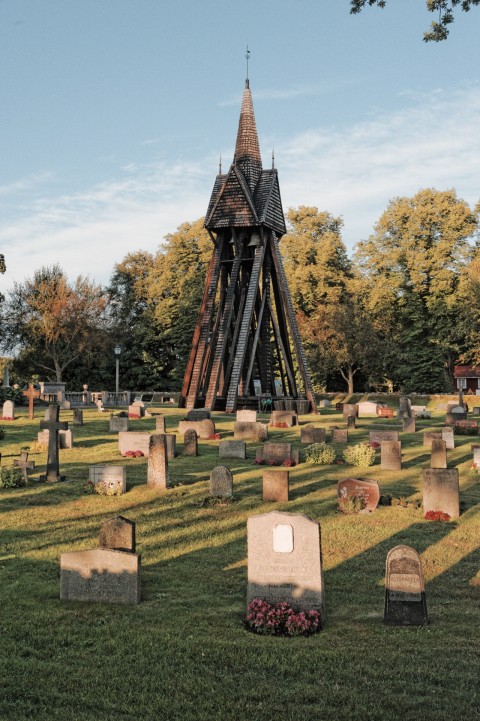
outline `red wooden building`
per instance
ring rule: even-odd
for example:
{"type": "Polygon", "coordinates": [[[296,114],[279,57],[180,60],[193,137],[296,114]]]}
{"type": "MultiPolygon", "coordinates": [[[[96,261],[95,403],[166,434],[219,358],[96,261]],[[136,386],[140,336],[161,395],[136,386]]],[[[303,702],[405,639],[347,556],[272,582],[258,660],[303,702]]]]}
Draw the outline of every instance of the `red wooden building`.
{"type": "Polygon", "coordinates": [[[457,389],[462,388],[464,393],[471,393],[480,395],[480,366],[464,365],[458,365],[454,367],[454,378],[457,389]]]}

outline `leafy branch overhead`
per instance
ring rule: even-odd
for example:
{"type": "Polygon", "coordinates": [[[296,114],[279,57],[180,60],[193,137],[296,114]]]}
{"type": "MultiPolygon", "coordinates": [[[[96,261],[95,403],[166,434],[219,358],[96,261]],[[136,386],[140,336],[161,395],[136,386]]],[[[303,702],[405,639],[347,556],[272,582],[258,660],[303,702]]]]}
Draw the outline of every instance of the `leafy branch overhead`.
{"type": "MultiPolygon", "coordinates": [[[[472,7],[480,5],[480,0],[425,0],[426,7],[429,12],[438,13],[438,21],[432,22],[430,31],[424,33],[424,41],[428,42],[432,41],[436,42],[445,40],[448,36],[449,32],[449,25],[454,22],[454,15],[457,8],[467,13],[472,7]]],[[[387,0],[351,0],[351,8],[350,12],[353,14],[361,12],[365,6],[371,6],[375,5],[383,9],[386,6],[387,0]]]]}

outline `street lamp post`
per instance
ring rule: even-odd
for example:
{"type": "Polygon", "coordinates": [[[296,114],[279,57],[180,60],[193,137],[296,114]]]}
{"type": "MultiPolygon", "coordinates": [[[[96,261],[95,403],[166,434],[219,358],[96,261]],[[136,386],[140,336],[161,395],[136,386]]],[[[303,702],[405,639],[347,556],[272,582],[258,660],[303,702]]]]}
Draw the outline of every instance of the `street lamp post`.
{"type": "Polygon", "coordinates": [[[122,350],[120,346],[117,344],[114,349],[115,356],[116,362],[116,381],[115,385],[116,395],[116,404],[118,405],[119,400],[118,396],[119,392],[119,361],[120,355],[122,350]]]}

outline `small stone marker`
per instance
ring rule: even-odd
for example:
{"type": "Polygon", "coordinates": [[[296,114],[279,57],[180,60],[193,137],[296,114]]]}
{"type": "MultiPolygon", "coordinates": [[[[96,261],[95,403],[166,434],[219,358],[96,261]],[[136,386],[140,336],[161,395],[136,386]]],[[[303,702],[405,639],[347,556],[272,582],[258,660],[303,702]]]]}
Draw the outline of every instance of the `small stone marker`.
{"type": "Polygon", "coordinates": [[[473,406],[472,411],[473,415],[480,415],[480,406],[473,406]]]}
{"type": "Polygon", "coordinates": [[[166,420],[165,416],[157,415],[156,418],[156,431],[161,433],[164,434],[166,433],[166,420]]]}
{"type": "Polygon", "coordinates": [[[415,416],[406,416],[402,417],[402,432],[407,433],[412,433],[416,432],[416,421],[415,416]]]}
{"type": "Polygon", "coordinates": [[[381,468],[384,470],[401,470],[401,441],[381,441],[381,468]]]}
{"type": "Polygon", "coordinates": [[[215,497],[230,497],[233,493],[233,479],[230,470],[224,466],[217,466],[212,469],[210,476],[210,496],[215,497]]]}
{"type": "Polygon", "coordinates": [[[369,443],[381,443],[384,441],[399,441],[399,432],[397,431],[381,430],[369,431],[369,443]]]}
{"type": "Polygon", "coordinates": [[[96,464],[89,467],[89,481],[95,485],[100,482],[105,486],[116,491],[117,494],[122,494],[126,492],[126,467],[122,465],[114,465],[96,464]]]}
{"type": "Polygon", "coordinates": [[[354,416],[356,419],[358,416],[358,405],[356,404],[343,404],[342,410],[343,416],[345,419],[349,416],[354,416]]]}
{"type": "Polygon", "coordinates": [[[415,549],[405,545],[399,545],[388,552],[386,560],[385,601],[384,622],[393,625],[426,625],[428,621],[423,575],[420,558],[415,549]]]}
{"type": "Polygon", "coordinates": [[[346,419],[347,425],[347,429],[355,429],[356,427],[356,421],[355,416],[349,415],[346,419]]]}
{"type": "Polygon", "coordinates": [[[285,423],[289,427],[293,426],[298,425],[298,417],[296,412],[288,410],[274,410],[271,414],[269,423],[270,427],[280,423],[285,423]]]}
{"type": "Polygon", "coordinates": [[[345,444],[348,442],[348,429],[344,429],[332,428],[332,435],[331,437],[332,443],[345,444]]]}
{"type": "Polygon", "coordinates": [[[97,407],[98,412],[102,413],[104,412],[104,408],[103,401],[99,399],[95,403],[97,407]]]}
{"type": "Polygon", "coordinates": [[[291,443],[281,443],[265,442],[262,447],[256,450],[256,459],[260,460],[264,460],[267,466],[271,461],[280,464],[287,460],[291,460],[296,466],[299,462],[299,455],[298,450],[292,448],[291,443]]]}
{"type": "Polygon", "coordinates": [[[394,416],[394,410],[391,408],[383,406],[379,406],[377,412],[378,417],[383,418],[393,418],[394,416]]]}
{"type": "Polygon", "coordinates": [[[446,441],[439,439],[432,439],[431,444],[431,461],[430,468],[438,468],[442,469],[447,468],[447,464],[446,441]]]}
{"type": "Polygon", "coordinates": [[[265,470],[263,473],[263,501],[289,502],[289,470],[265,470]]]}
{"type": "Polygon", "coordinates": [[[60,556],[60,599],[65,600],[127,604],[136,604],[140,602],[140,556],[134,553],[107,549],[96,549],[92,550],[65,553],[60,556]]]}
{"type": "Polygon", "coordinates": [[[83,426],[83,410],[78,408],[74,408],[73,411],[73,424],[76,426],[83,426]]]}
{"type": "Polygon", "coordinates": [[[60,449],[73,449],[73,438],[72,431],[69,429],[65,430],[59,430],[59,445],[60,449]]]}
{"type": "Polygon", "coordinates": [[[423,470],[423,507],[424,515],[431,511],[436,512],[442,512],[447,514],[452,518],[459,518],[459,476],[457,468],[443,469],[430,468],[423,470]]]}
{"type": "Polygon", "coordinates": [[[321,628],[325,623],[324,590],[321,555],[321,540],[319,523],[302,514],[288,513],[275,511],[268,513],[249,517],[247,524],[248,550],[248,579],[247,604],[257,597],[269,603],[286,602],[298,611],[317,610],[321,616],[321,628]]]}
{"type": "Polygon", "coordinates": [[[44,420],[40,422],[40,428],[49,432],[48,442],[47,471],[44,476],[41,476],[40,480],[50,482],[57,482],[62,480],[66,477],[60,475],[59,468],[59,430],[68,430],[68,422],[59,422],[59,406],[54,404],[49,407],[49,420],[44,420]]]}
{"type": "Polygon", "coordinates": [[[246,458],[246,445],[245,441],[239,440],[222,440],[219,444],[219,458],[235,458],[243,460],[247,459],[246,458]]]}
{"type": "Polygon", "coordinates": [[[198,456],[198,439],[196,431],[193,429],[188,429],[184,435],[184,446],[183,455],[188,456],[198,456]]]}
{"type": "Polygon", "coordinates": [[[258,441],[268,437],[268,427],[262,423],[256,422],[242,421],[234,423],[234,439],[239,440],[253,440],[258,441]]]}
{"type": "Polygon", "coordinates": [[[480,446],[475,446],[473,449],[473,465],[478,469],[480,469],[480,446]]]}
{"type": "Polygon", "coordinates": [[[211,413],[209,409],[192,409],[188,411],[186,418],[187,421],[201,421],[206,420],[211,418],[211,413]]]}
{"type": "Polygon", "coordinates": [[[129,428],[129,424],[128,417],[113,416],[110,417],[109,430],[111,432],[127,432],[129,428]]]}
{"type": "Polygon", "coordinates": [[[21,451],[20,459],[14,459],[13,464],[14,467],[21,468],[22,472],[22,477],[26,486],[28,483],[28,470],[32,470],[35,469],[35,461],[28,461],[28,451],[21,451]]]}
{"type": "Polygon", "coordinates": [[[152,433],[139,431],[138,432],[132,431],[126,432],[119,432],[118,436],[119,446],[119,452],[123,455],[128,451],[141,451],[145,457],[148,457],[149,451],[149,444],[152,433]]]}
{"type": "Polygon", "coordinates": [[[10,400],[6,400],[3,404],[3,408],[2,415],[3,419],[10,420],[14,420],[15,416],[14,411],[14,405],[13,401],[10,400]]]}
{"type": "Polygon", "coordinates": [[[208,440],[211,436],[215,434],[215,426],[214,422],[210,419],[207,419],[199,421],[192,421],[184,420],[179,422],[179,426],[178,430],[180,434],[184,434],[186,430],[190,429],[194,429],[197,433],[198,437],[203,440],[208,440]]]}
{"type": "Polygon", "coordinates": [[[369,417],[376,417],[379,408],[379,404],[375,402],[369,401],[362,401],[357,404],[358,408],[358,418],[369,417]]]}
{"type": "Polygon", "coordinates": [[[366,505],[364,509],[359,513],[369,513],[377,508],[380,498],[380,492],[378,482],[374,481],[360,479],[349,478],[337,482],[337,498],[340,500],[356,496],[360,496],[364,498],[366,505]]]}
{"type": "Polygon", "coordinates": [[[165,438],[167,453],[167,458],[170,460],[175,458],[177,454],[176,447],[176,438],[175,434],[164,434],[165,438]]]}
{"type": "Polygon", "coordinates": [[[454,432],[452,427],[444,427],[441,432],[442,438],[445,441],[447,450],[454,450],[455,447],[454,432]]]}
{"type": "Polygon", "coordinates": [[[145,417],[145,408],[144,404],[139,402],[135,402],[128,407],[128,417],[133,419],[137,419],[145,417]]]}
{"type": "Polygon", "coordinates": [[[423,433],[423,445],[428,448],[431,448],[433,439],[434,440],[443,440],[441,432],[438,432],[428,431],[423,433]]]}
{"type": "Polygon", "coordinates": [[[166,434],[151,434],[149,442],[149,449],[147,473],[147,486],[162,492],[168,488],[168,466],[167,443],[166,434]]]}
{"type": "Polygon", "coordinates": [[[238,410],[236,414],[236,423],[250,422],[257,423],[257,411],[253,410],[238,410]]]}
{"type": "Polygon", "coordinates": [[[118,550],[126,552],[135,552],[136,548],[135,533],[135,522],[119,515],[105,521],[100,527],[99,544],[100,548],[114,550],[118,550]]]}
{"type": "Polygon", "coordinates": [[[317,428],[312,425],[301,426],[301,436],[300,440],[302,444],[308,444],[321,443],[325,442],[325,428],[317,428]]]}
{"type": "Polygon", "coordinates": [[[335,410],[341,412],[343,412],[344,403],[336,403],[335,406],[335,410]]]}

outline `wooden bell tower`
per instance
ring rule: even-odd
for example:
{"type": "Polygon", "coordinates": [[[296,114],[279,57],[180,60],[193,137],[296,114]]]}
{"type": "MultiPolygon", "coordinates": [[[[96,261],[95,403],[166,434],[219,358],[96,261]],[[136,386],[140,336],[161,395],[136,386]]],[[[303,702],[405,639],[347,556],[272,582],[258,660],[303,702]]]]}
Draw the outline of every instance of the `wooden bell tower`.
{"type": "Polygon", "coordinates": [[[185,376],[179,406],[189,408],[202,407],[234,413],[238,405],[256,407],[259,393],[279,399],[308,399],[312,411],[316,412],[315,400],[279,248],[279,240],[286,231],[276,168],[263,170],[249,83],[247,79],[243,95],[234,159],[228,173],[217,175],[204,222],[215,246],[207,275],[204,293],[185,376]]]}

